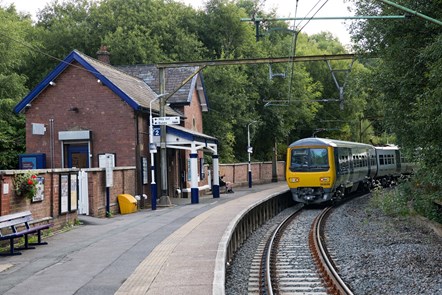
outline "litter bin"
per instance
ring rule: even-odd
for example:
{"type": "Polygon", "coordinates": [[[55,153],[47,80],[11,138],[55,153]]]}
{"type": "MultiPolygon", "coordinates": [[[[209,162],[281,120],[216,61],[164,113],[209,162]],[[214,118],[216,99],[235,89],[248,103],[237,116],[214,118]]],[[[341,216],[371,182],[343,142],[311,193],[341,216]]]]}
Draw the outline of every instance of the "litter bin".
{"type": "Polygon", "coordinates": [[[128,194],[120,194],[117,196],[120,210],[121,215],[122,214],[126,214],[133,213],[137,211],[137,201],[132,195],[128,194]]]}

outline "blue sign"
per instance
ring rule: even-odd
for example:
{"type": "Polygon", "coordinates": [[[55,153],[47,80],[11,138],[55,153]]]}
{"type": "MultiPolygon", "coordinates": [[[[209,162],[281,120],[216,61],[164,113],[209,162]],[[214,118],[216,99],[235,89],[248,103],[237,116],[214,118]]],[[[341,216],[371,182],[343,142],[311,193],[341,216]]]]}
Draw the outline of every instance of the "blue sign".
{"type": "Polygon", "coordinates": [[[159,136],[161,135],[160,128],[161,127],[153,127],[153,136],[159,136]]]}

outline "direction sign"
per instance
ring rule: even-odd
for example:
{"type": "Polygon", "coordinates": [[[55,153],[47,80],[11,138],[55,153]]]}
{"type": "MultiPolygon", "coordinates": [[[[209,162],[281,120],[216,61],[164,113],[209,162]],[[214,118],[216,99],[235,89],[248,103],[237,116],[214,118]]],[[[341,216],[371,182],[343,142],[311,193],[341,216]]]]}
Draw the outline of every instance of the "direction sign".
{"type": "Polygon", "coordinates": [[[177,115],[176,117],[157,117],[153,118],[153,125],[167,125],[178,124],[180,123],[180,119],[177,115]]]}

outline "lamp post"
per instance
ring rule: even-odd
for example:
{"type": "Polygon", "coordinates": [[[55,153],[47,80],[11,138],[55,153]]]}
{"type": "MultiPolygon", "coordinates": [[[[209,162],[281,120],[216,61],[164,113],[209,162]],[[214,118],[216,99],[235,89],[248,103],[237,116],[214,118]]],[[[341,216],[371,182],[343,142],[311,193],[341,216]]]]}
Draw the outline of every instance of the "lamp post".
{"type": "Polygon", "coordinates": [[[247,148],[248,156],[248,185],[250,189],[252,186],[252,179],[251,162],[251,158],[252,148],[250,145],[250,125],[254,123],[256,123],[256,121],[251,121],[247,126],[247,132],[248,144],[247,148]]]}
{"type": "Polygon", "coordinates": [[[152,103],[166,95],[168,94],[162,94],[157,96],[155,99],[151,100],[149,104],[149,150],[150,154],[151,172],[151,204],[152,210],[156,210],[157,204],[157,185],[155,181],[155,172],[154,155],[157,151],[156,145],[153,141],[153,128],[152,107],[152,103]]]}

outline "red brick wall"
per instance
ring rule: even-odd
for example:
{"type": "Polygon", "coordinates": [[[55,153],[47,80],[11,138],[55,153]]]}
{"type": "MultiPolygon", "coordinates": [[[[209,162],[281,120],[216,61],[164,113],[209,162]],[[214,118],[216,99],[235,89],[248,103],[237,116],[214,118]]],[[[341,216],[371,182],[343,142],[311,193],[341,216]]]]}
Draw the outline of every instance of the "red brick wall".
{"type": "MultiPolygon", "coordinates": [[[[235,164],[219,164],[220,176],[225,175],[224,180],[230,182],[235,186],[240,186],[248,184],[248,163],[239,163],[235,164]]],[[[262,183],[267,183],[272,181],[272,162],[252,162],[251,165],[252,177],[252,181],[259,184],[262,183]]],[[[285,180],[285,161],[277,161],[277,175],[278,181],[285,180]]]]}
{"type": "Polygon", "coordinates": [[[54,80],[56,86],[49,86],[39,94],[37,98],[31,102],[31,106],[26,112],[26,139],[27,153],[46,153],[47,167],[51,167],[50,150],[50,140],[49,119],[54,119],[54,167],[61,168],[61,143],[58,139],[58,131],[87,130],[92,130],[91,149],[92,158],[91,167],[98,167],[98,153],[117,153],[117,166],[134,166],[136,157],[136,121],[133,109],[107,87],[97,82],[96,78],[75,62],[74,66],[70,66],[54,80]],[[41,123],[46,125],[46,135],[32,135],[32,123],[41,123]],[[71,110],[73,108],[78,108],[78,113],[71,110]]]}
{"type": "Polygon", "coordinates": [[[18,212],[27,211],[27,210],[31,211],[34,219],[39,219],[47,217],[53,217],[54,229],[56,230],[61,228],[68,222],[73,223],[77,218],[77,212],[70,212],[66,214],[60,214],[59,209],[59,181],[60,173],[66,173],[71,171],[67,169],[63,169],[65,170],[54,173],[50,173],[45,170],[34,170],[33,172],[40,177],[44,177],[44,197],[43,201],[33,202],[29,199],[25,197],[16,195],[14,190],[13,179],[17,173],[21,173],[24,171],[9,171],[4,174],[0,180],[0,199],[2,206],[0,215],[5,215],[18,212]],[[5,195],[4,188],[4,184],[9,184],[9,190],[5,195]]]}
{"type": "Polygon", "coordinates": [[[192,100],[189,106],[185,106],[184,109],[184,116],[187,118],[184,123],[184,127],[191,130],[194,130],[198,132],[203,133],[202,118],[202,112],[198,96],[196,91],[194,91],[193,94],[192,100]],[[195,120],[195,128],[193,124],[193,123],[195,120]]]}
{"type": "MultiPolygon", "coordinates": [[[[106,197],[105,172],[101,169],[86,169],[88,172],[89,200],[89,207],[90,215],[96,217],[106,217],[106,197]]],[[[116,168],[113,172],[113,186],[109,188],[110,206],[110,210],[112,214],[118,214],[119,212],[118,202],[117,198],[119,194],[128,194],[135,196],[136,189],[135,188],[135,169],[127,168],[116,168]]]]}
{"type": "MultiPolygon", "coordinates": [[[[34,219],[38,219],[48,217],[53,217],[54,229],[60,229],[68,222],[73,222],[78,218],[77,211],[61,214],[59,210],[59,206],[60,192],[59,187],[60,175],[66,173],[76,173],[78,169],[59,169],[53,173],[43,168],[38,170],[33,170],[34,174],[44,177],[44,200],[40,202],[32,202],[25,197],[16,195],[13,186],[13,179],[15,175],[24,171],[7,171],[0,177],[0,215],[4,215],[29,210],[32,212],[34,219]],[[4,185],[9,184],[9,189],[7,193],[4,193],[4,185]]],[[[88,172],[89,206],[90,215],[96,217],[106,217],[106,198],[105,175],[104,169],[93,168],[85,170],[88,172]]],[[[135,196],[135,182],[134,178],[136,173],[134,168],[116,168],[113,173],[113,186],[109,189],[110,203],[110,210],[112,214],[118,214],[119,210],[117,198],[118,194],[130,194],[135,196]]]]}

